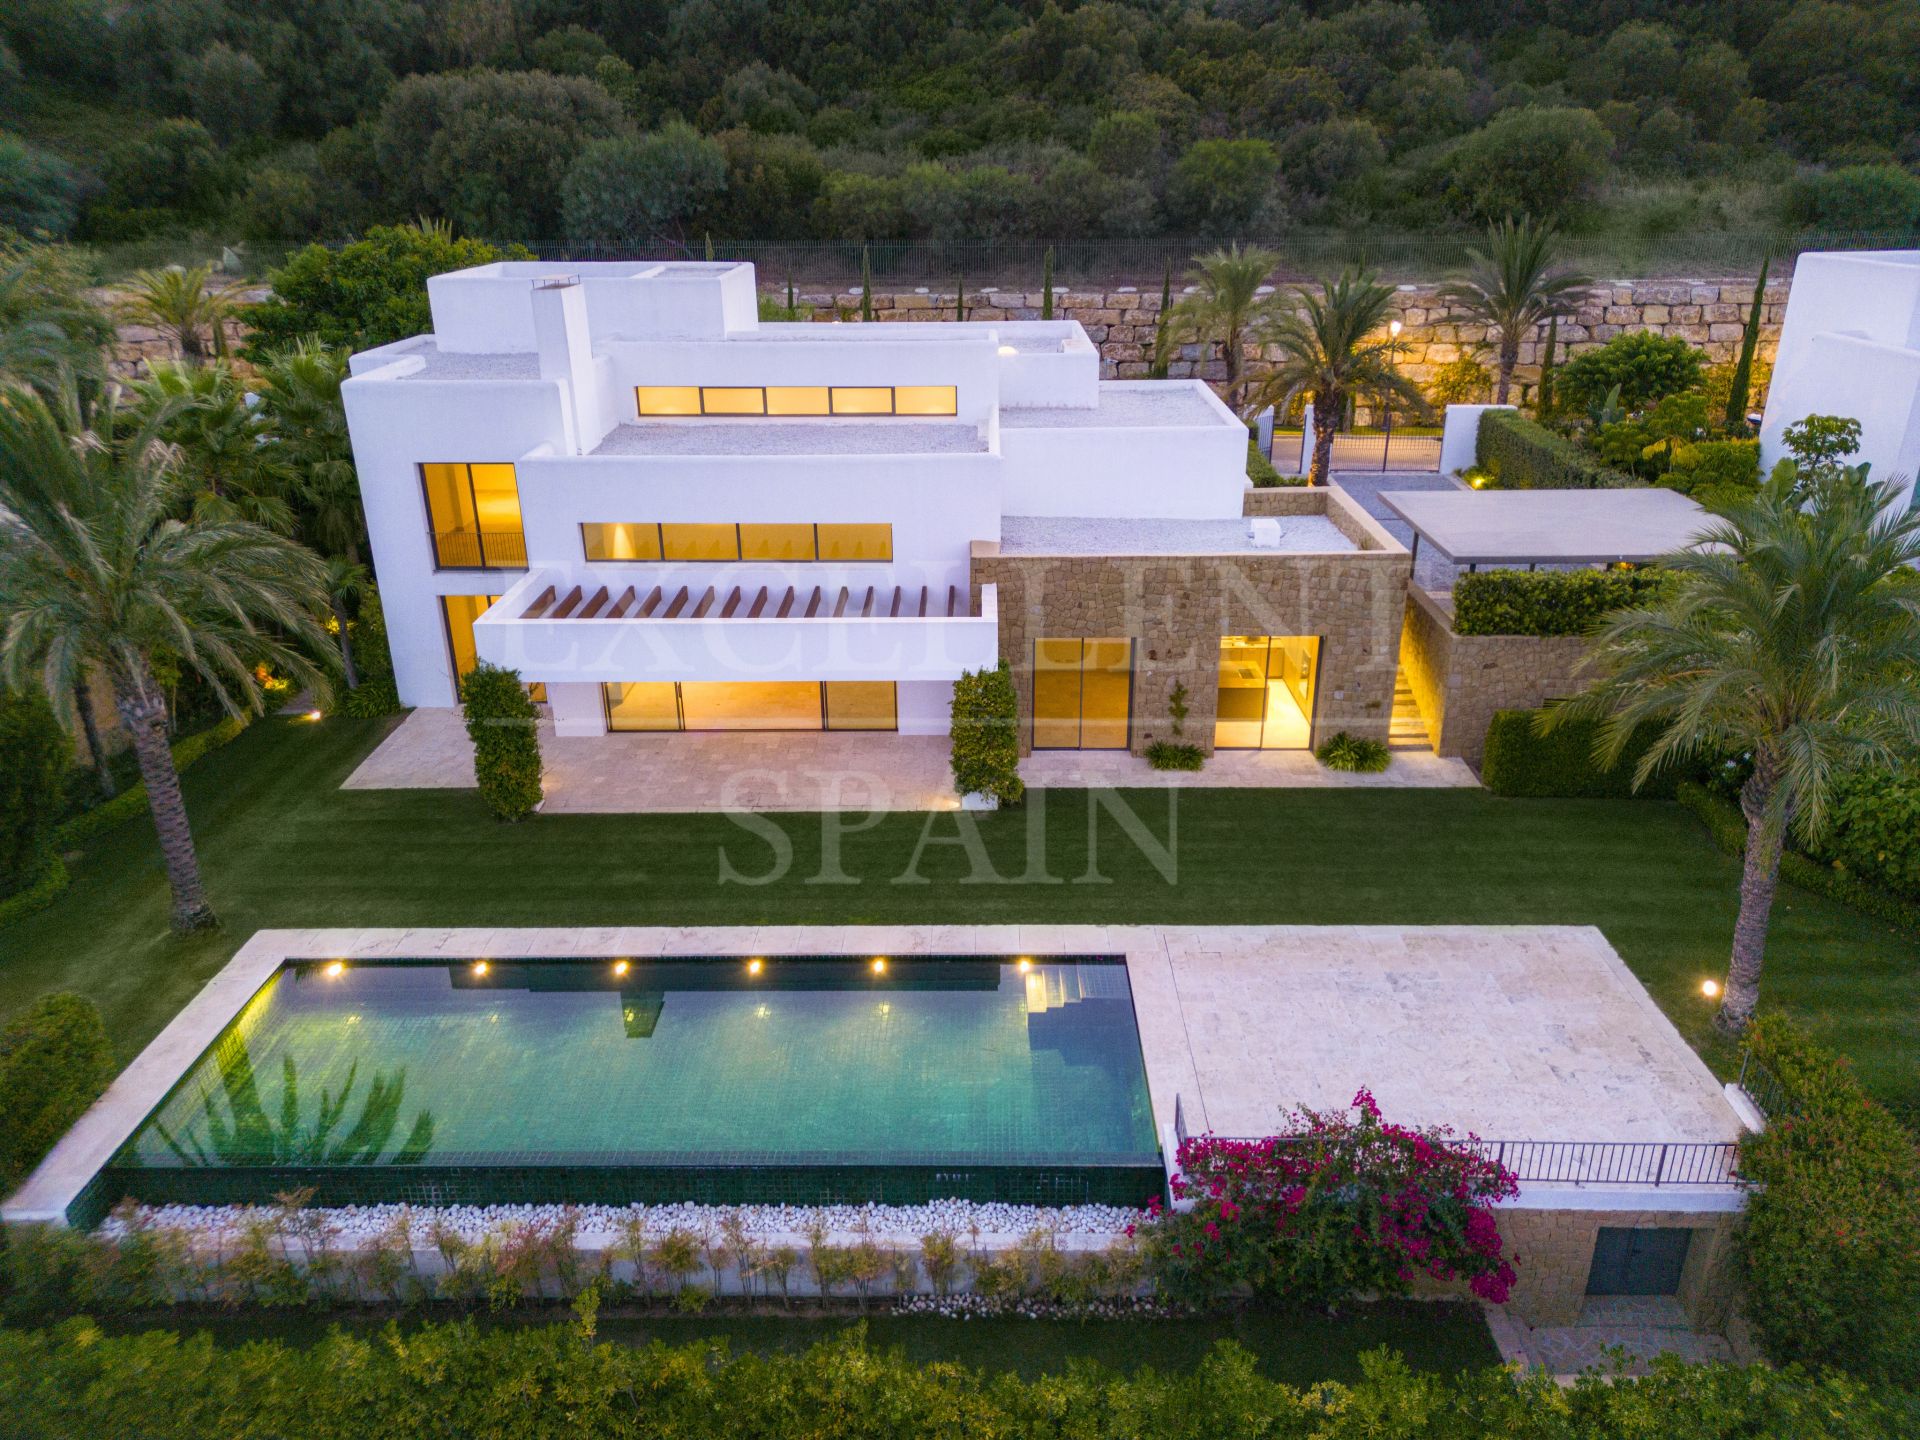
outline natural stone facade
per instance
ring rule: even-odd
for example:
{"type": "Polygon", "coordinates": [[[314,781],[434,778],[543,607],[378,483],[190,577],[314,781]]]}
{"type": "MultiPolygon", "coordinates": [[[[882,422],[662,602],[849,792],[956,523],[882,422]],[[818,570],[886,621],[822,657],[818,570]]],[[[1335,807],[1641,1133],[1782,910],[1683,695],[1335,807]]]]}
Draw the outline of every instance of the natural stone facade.
{"type": "Polygon", "coordinates": [[[1580,1318],[1598,1233],[1603,1228],[1677,1228],[1693,1230],[1676,1298],[1697,1329],[1723,1331],[1735,1313],[1737,1279],[1732,1262],[1732,1236],[1737,1213],[1722,1211],[1502,1207],[1498,1224],[1519,1276],[1508,1304],[1516,1316],[1530,1326],[1567,1325],[1580,1318]]]}
{"type": "Polygon", "coordinates": [[[1409,586],[1400,649],[1401,664],[1437,754],[1460,757],[1477,768],[1483,759],[1487,731],[1495,711],[1512,708],[1536,708],[1551,699],[1573,696],[1586,686],[1577,669],[1588,648],[1581,637],[1461,636],[1452,631],[1450,609],[1419,586],[1409,586]]]}
{"type": "Polygon", "coordinates": [[[1190,708],[1181,738],[1211,753],[1216,710],[1220,639],[1237,634],[1319,636],[1320,645],[1312,744],[1340,730],[1381,741],[1388,739],[1400,625],[1412,557],[1339,491],[1295,489],[1250,492],[1250,514],[1322,514],[1361,548],[1347,553],[1254,552],[1206,555],[1003,555],[991,541],[974,545],[971,584],[976,608],[982,585],[998,585],[1000,654],[1010,663],[1021,700],[1021,753],[1031,751],[1034,640],[1045,637],[1126,637],[1134,643],[1129,749],[1139,755],[1152,740],[1172,738],[1168,706],[1175,684],[1185,684],[1190,708]]]}
{"type": "MultiPolygon", "coordinates": [[[[1692,280],[1624,280],[1599,283],[1584,294],[1573,316],[1560,325],[1561,361],[1633,329],[1688,339],[1716,362],[1735,359],[1753,294],[1753,278],[1692,280]]],[[[1103,378],[1145,378],[1153,351],[1160,300],[1159,288],[1100,291],[1056,288],[1054,317],[1079,321],[1101,353],[1103,378]]],[[[1394,304],[1404,326],[1397,353],[1402,370],[1424,387],[1446,363],[1477,352],[1482,363],[1493,369],[1488,329],[1455,320],[1433,284],[1400,286],[1394,304]]],[[[925,322],[956,319],[956,294],[930,290],[873,294],[876,320],[925,322]]],[[[984,289],[968,293],[967,318],[974,321],[1039,319],[1043,294],[984,289]]],[[[1226,368],[1218,346],[1182,345],[1170,365],[1170,376],[1224,381],[1226,368]]],[[[1769,281],[1764,295],[1759,357],[1769,365],[1777,344],[1789,287],[1783,279],[1769,281]]],[[[843,292],[808,292],[796,297],[825,321],[857,313],[858,299],[843,292]]],[[[1521,345],[1515,385],[1537,385],[1545,331],[1521,345]]],[[[1246,355],[1248,373],[1260,373],[1270,357],[1251,346],[1246,355]]]]}

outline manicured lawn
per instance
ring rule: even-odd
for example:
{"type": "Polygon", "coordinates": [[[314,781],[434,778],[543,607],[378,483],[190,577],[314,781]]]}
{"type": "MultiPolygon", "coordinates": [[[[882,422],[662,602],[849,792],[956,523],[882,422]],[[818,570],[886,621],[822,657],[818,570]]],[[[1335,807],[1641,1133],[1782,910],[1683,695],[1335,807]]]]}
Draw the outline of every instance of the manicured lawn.
{"type": "MultiPolygon", "coordinates": [[[[1733,1057],[1708,1042],[1710,1010],[1696,987],[1723,970],[1735,907],[1736,867],[1677,806],[1651,802],[1501,800],[1481,792],[1398,790],[1185,791],[1173,817],[1164,792],[1125,792],[1147,829],[1164,845],[1175,822],[1175,873],[1165,877],[1106,814],[1091,828],[1086,794],[1050,791],[1041,807],[979,819],[977,857],[1008,881],[995,884],[959,844],[932,844],[919,858],[919,883],[902,883],[923,835],[953,841],[957,816],[848,817],[838,841],[842,883],[819,883],[825,819],[815,816],[749,816],[758,834],[725,816],[563,816],[503,827],[486,816],[473,792],[340,792],[336,787],[387,723],[330,719],[317,725],[270,719],[190,772],[185,786],[223,931],[181,942],[167,935],[164,885],[149,824],[139,819],[110,834],[76,869],[74,886],[53,908],[0,931],[0,1013],[53,989],[76,989],[98,1000],[123,1057],[130,1058],[255,929],[266,926],[854,923],[1039,921],[1165,923],[1596,923],[1687,1035],[1723,1070],[1733,1057]],[[764,885],[723,878],[767,873],[775,832],[793,849],[791,869],[764,885]],[[1044,838],[1029,849],[1029,833],[1044,819],[1044,838]]],[[[1920,1104],[1920,943],[1821,898],[1782,889],[1764,991],[1857,1061],[1865,1082],[1891,1100],[1920,1104]]]]}
{"type": "MultiPolygon", "coordinates": [[[[864,1322],[868,1345],[879,1350],[901,1349],[916,1363],[943,1361],[1030,1378],[1063,1371],[1072,1360],[1088,1359],[1127,1373],[1149,1366],[1163,1372],[1191,1372],[1218,1341],[1232,1339],[1255,1355],[1268,1377],[1298,1385],[1359,1379],[1358,1355],[1383,1345],[1402,1354],[1414,1369],[1446,1373],[1500,1362],[1479,1310],[1473,1306],[1408,1302],[1356,1307],[1340,1315],[1252,1313],[1190,1320],[1038,1321],[1019,1319],[956,1320],[878,1314],[859,1320],[732,1316],[649,1319],[600,1318],[599,1337],[621,1344],[725,1342],[736,1352],[797,1352],[840,1335],[864,1322]]],[[[209,1329],[223,1345],[274,1337],[305,1345],[338,1323],[359,1333],[375,1332],[387,1322],[372,1318],[326,1319],[295,1313],[252,1310],[244,1316],[181,1316],[165,1325],[183,1333],[209,1329]]],[[[494,1320],[484,1316],[479,1323],[561,1323],[548,1321],[494,1320]]],[[[147,1329],[150,1321],[114,1328],[147,1329]]]]}

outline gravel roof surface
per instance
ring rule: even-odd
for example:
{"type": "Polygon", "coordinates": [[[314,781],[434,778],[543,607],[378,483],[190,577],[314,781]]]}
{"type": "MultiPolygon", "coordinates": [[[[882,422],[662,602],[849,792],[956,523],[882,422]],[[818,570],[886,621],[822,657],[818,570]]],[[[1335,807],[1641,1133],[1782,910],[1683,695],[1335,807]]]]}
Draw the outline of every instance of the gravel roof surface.
{"type": "Polygon", "coordinates": [[[1131,427],[1211,425],[1228,423],[1195,389],[1182,382],[1171,382],[1148,389],[1101,383],[1097,407],[1089,409],[1002,408],[1001,425],[1007,428],[1131,427]]]}
{"type": "Polygon", "coordinates": [[[443,353],[429,340],[410,353],[425,361],[424,368],[400,379],[461,380],[530,380],[539,378],[538,356],[531,352],[495,354],[443,353]]]}
{"type": "Polygon", "coordinates": [[[1002,522],[1000,553],[1010,555],[1094,554],[1101,555],[1352,552],[1357,547],[1323,516],[1279,517],[1280,541],[1277,547],[1255,547],[1248,520],[1231,518],[1198,520],[1026,517],[1005,517],[1002,522]]]}
{"type": "Polygon", "coordinates": [[[986,443],[975,426],[951,423],[925,423],[914,420],[783,422],[748,418],[717,422],[662,420],[628,423],[615,427],[592,453],[598,455],[940,454],[985,452],[986,443]]]}

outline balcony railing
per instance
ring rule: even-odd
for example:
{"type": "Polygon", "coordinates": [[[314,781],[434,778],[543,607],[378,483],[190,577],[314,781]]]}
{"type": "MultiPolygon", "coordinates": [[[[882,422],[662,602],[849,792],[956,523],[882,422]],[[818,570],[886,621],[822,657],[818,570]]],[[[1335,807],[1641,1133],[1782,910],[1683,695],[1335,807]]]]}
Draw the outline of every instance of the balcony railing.
{"type": "Polygon", "coordinates": [[[461,528],[436,532],[434,536],[436,563],[439,569],[526,569],[527,561],[524,534],[519,530],[485,530],[461,528]]]}
{"type": "MultiPolygon", "coordinates": [[[[1737,1173],[1738,1142],[1613,1142],[1461,1139],[1451,1142],[1456,1148],[1470,1151],[1504,1166],[1522,1183],[1612,1186],[1695,1186],[1734,1187],[1743,1183],[1737,1173]]],[[[1189,1139],[1181,1098],[1176,1095],[1175,1132],[1180,1142],[1189,1139]]],[[[1255,1144],[1261,1137],[1211,1136],[1212,1138],[1255,1144]]]]}

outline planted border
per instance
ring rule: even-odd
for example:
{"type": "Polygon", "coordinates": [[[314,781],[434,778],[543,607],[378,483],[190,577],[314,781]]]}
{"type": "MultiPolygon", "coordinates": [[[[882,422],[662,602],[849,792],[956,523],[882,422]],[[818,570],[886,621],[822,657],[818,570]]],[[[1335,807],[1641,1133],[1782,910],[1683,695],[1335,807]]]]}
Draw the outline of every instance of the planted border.
{"type": "Polygon", "coordinates": [[[1494,489],[1583,489],[1644,487],[1642,480],[1608,465],[1572,441],[1513,410],[1490,409],[1483,413],[1477,430],[1475,459],[1479,468],[1491,476],[1494,489]]]}

